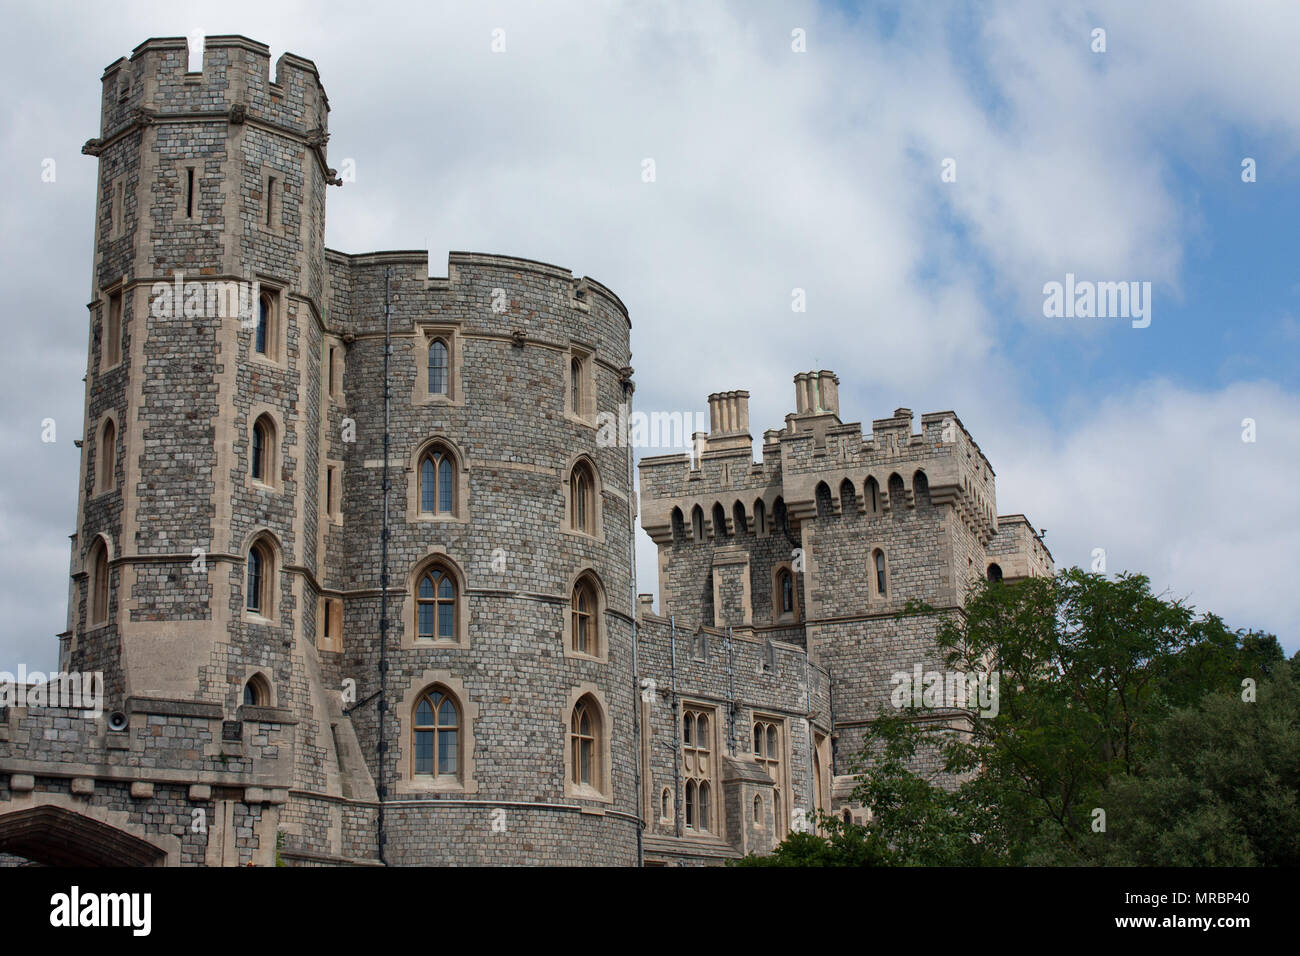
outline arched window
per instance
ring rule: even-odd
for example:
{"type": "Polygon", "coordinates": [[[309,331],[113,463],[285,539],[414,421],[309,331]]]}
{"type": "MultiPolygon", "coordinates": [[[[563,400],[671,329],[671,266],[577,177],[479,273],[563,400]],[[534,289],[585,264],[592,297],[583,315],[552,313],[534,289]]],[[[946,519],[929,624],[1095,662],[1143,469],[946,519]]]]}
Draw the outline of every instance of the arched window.
{"type": "Polygon", "coordinates": [[[584,696],[576,705],[572,713],[570,726],[571,760],[570,774],[572,784],[601,790],[604,770],[600,765],[603,728],[599,710],[590,696],[584,696]]]}
{"type": "Polygon", "coordinates": [[[992,563],[988,565],[987,573],[987,577],[990,582],[997,583],[1002,582],[1003,578],[1003,572],[998,563],[992,563]]]}
{"type": "Polygon", "coordinates": [[[865,503],[868,513],[873,514],[878,514],[880,510],[879,489],[878,483],[874,477],[869,477],[866,482],[865,491],[865,503]]]}
{"type": "Polygon", "coordinates": [[[571,375],[570,387],[571,391],[570,397],[572,413],[576,416],[580,416],[584,413],[582,397],[583,393],[583,364],[580,358],[575,357],[571,361],[570,371],[571,375]]]}
{"type": "Polygon", "coordinates": [[[417,609],[416,638],[428,640],[456,640],[458,615],[457,584],[449,570],[441,565],[434,564],[421,574],[417,586],[417,609]]]}
{"type": "Polygon", "coordinates": [[[421,458],[419,474],[420,478],[420,512],[427,514],[453,515],[455,511],[456,471],[455,459],[449,450],[440,445],[434,445],[421,458]]]}
{"type": "Polygon", "coordinates": [[[877,595],[883,597],[886,595],[887,587],[887,576],[885,558],[882,550],[876,549],[873,553],[873,561],[875,574],[876,588],[877,595]]]}
{"type": "Polygon", "coordinates": [[[271,609],[272,563],[272,555],[269,547],[262,541],[257,541],[250,547],[247,559],[246,610],[268,617],[271,609]]]}
{"type": "Polygon", "coordinates": [[[98,451],[99,463],[99,473],[98,490],[102,492],[113,489],[115,485],[115,466],[117,445],[116,440],[116,427],[111,418],[104,422],[98,451]]]}
{"type": "Polygon", "coordinates": [[[815,495],[817,514],[819,518],[829,517],[833,510],[833,505],[831,493],[828,485],[824,481],[817,484],[815,491],[815,495]]]}
{"type": "Polygon", "coordinates": [[[449,383],[448,370],[448,348],[446,342],[441,338],[434,338],[428,349],[428,376],[427,387],[430,395],[440,394],[444,395],[448,394],[449,383]]]}
{"type": "Polygon", "coordinates": [[[888,490],[891,508],[899,517],[906,503],[906,494],[904,480],[895,472],[890,477],[888,483],[888,490]]]}
{"type": "Polygon", "coordinates": [[[773,518],[776,528],[782,531],[788,531],[788,514],[786,506],[782,498],[778,497],[774,503],[773,510],[773,518]]]}
{"type": "Polygon", "coordinates": [[[754,760],[767,771],[775,785],[773,796],[773,810],[774,832],[779,840],[785,832],[782,819],[781,796],[784,780],[781,739],[777,721],[760,719],[753,724],[754,746],[754,760]]]}
{"type": "Polygon", "coordinates": [[[790,570],[782,568],[777,575],[777,584],[779,605],[781,614],[794,614],[794,591],[793,576],[790,570]]]}
{"type": "Polygon", "coordinates": [[[931,504],[928,482],[928,477],[924,471],[919,469],[914,473],[913,480],[913,490],[915,503],[918,507],[923,506],[927,506],[931,504]]]}
{"type": "Polygon", "coordinates": [[[588,534],[595,534],[596,524],[596,485],[594,472],[589,463],[585,461],[580,461],[573,466],[570,476],[569,502],[571,529],[588,534]]]}
{"type": "Polygon", "coordinates": [[[851,810],[846,808],[843,812],[842,817],[845,824],[852,825],[853,821],[852,812],[851,810]]]}
{"type": "Polygon", "coordinates": [[[273,483],[275,451],[275,430],[273,420],[267,415],[262,415],[254,423],[251,439],[250,466],[250,474],[253,480],[269,485],[273,483]]]}
{"type": "Polygon", "coordinates": [[[755,794],[753,801],[753,816],[752,821],[754,826],[761,826],[762,802],[761,795],[755,794]]]}
{"type": "Polygon", "coordinates": [[[263,294],[259,297],[258,318],[255,336],[255,351],[260,354],[265,355],[269,354],[272,342],[273,303],[269,294],[263,294]]]}
{"type": "Polygon", "coordinates": [[[244,685],[242,697],[242,703],[246,706],[256,706],[261,707],[270,706],[271,702],[269,688],[261,674],[254,674],[244,685]]]}
{"type": "Polygon", "coordinates": [[[736,501],[733,506],[733,519],[735,530],[735,534],[739,535],[747,533],[747,523],[744,506],[740,501],[736,501]]]}
{"type": "Polygon", "coordinates": [[[727,526],[725,510],[720,503],[715,503],[712,510],[712,516],[713,534],[716,539],[727,536],[727,526]]]}
{"type": "Polygon", "coordinates": [[[458,777],[460,773],[460,739],[461,719],[458,704],[450,693],[439,685],[422,694],[416,703],[413,724],[413,774],[440,777],[458,777]]]}
{"type": "Polygon", "coordinates": [[[757,499],[754,504],[753,512],[754,516],[754,530],[756,535],[763,535],[767,532],[766,523],[766,516],[764,503],[762,499],[757,499]]]}
{"type": "Polygon", "coordinates": [[[571,649],[576,652],[592,656],[599,656],[599,613],[598,596],[593,581],[588,577],[582,577],[574,586],[571,598],[571,649]]]}
{"type": "Polygon", "coordinates": [[[109,572],[107,548],[102,538],[98,538],[90,552],[90,582],[87,613],[88,627],[102,626],[108,622],[109,612],[109,572]]]}
{"type": "Polygon", "coordinates": [[[665,787],[661,789],[660,800],[660,816],[661,820],[667,820],[671,819],[672,811],[671,792],[669,788],[665,787]]]}
{"type": "Polygon", "coordinates": [[[692,533],[694,541],[702,541],[704,536],[703,525],[703,512],[701,506],[697,505],[692,509],[692,533]]]}
{"type": "Polygon", "coordinates": [[[683,715],[683,747],[684,775],[686,779],[686,828],[706,832],[710,829],[711,809],[710,799],[711,795],[710,784],[713,774],[711,721],[707,711],[686,708],[683,715]]]}
{"type": "Polygon", "coordinates": [[[841,506],[842,514],[846,515],[856,513],[857,509],[855,486],[851,480],[846,478],[841,484],[840,488],[841,506]]]}
{"type": "Polygon", "coordinates": [[[680,507],[674,507],[671,516],[671,526],[673,539],[674,543],[679,543],[685,538],[684,517],[680,507]]]}

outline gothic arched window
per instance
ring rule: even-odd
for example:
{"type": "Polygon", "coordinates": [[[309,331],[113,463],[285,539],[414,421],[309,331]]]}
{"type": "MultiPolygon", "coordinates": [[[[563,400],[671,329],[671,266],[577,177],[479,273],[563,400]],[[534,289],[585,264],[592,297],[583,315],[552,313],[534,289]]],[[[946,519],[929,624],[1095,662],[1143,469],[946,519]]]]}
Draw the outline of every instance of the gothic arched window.
{"type": "Polygon", "coordinates": [[[458,615],[457,584],[449,570],[438,563],[430,567],[420,575],[417,586],[417,607],[416,634],[418,639],[453,641],[457,639],[457,621],[458,615]]]}
{"type": "Polygon", "coordinates": [[[448,348],[446,342],[441,338],[434,338],[428,349],[428,391],[430,395],[439,394],[448,395],[449,380],[448,373],[448,348]]]}
{"type": "Polygon", "coordinates": [[[422,694],[416,704],[413,723],[413,774],[440,777],[460,777],[460,739],[461,722],[459,706],[450,692],[439,685],[422,694]]]}

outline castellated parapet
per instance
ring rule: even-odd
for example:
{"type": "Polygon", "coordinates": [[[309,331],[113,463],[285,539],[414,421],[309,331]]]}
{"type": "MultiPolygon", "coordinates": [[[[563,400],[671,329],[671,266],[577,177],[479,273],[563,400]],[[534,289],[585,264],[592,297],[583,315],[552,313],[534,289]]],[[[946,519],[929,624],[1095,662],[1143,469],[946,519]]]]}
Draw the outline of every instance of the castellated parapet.
{"type": "MultiPolygon", "coordinates": [[[[833,739],[834,780],[825,787],[822,808],[862,813],[844,803],[852,787],[847,762],[862,748],[864,728],[890,701],[894,673],[943,668],[934,639],[934,619],[903,614],[907,601],[919,600],[941,609],[960,609],[969,585],[980,576],[1009,581],[1053,572],[1052,556],[1022,514],[998,519],[993,468],[954,412],[925,413],[916,431],[912,410],[899,407],[890,417],[875,420],[865,438],[860,424],[839,421],[839,378],[824,370],[795,375],[795,411],[786,417],[785,428],[764,431],[761,461],[753,462],[750,435],[731,435],[716,419],[697,459],[678,454],[640,460],[641,524],[658,546],[660,614],[682,629],[723,629],[733,637],[804,650],[811,667],[827,674],[834,711],[813,731],[833,739]]],[[[931,718],[960,729],[970,714],[941,708],[931,718]]]]}
{"type": "Polygon", "coordinates": [[[101,131],[83,148],[99,166],[88,327],[85,424],[61,670],[104,673],[103,714],[40,705],[0,707],[0,861],[145,865],[698,864],[769,850],[815,808],[853,813],[845,764],[888,691],[888,674],[934,657],[927,623],[898,616],[908,597],[957,607],[966,582],[997,564],[1006,578],[1051,572],[1051,558],[1024,516],[997,518],[992,469],[954,414],[924,415],[917,435],[908,409],[874,423],[870,437],[839,419],[839,379],[827,370],[796,375],[795,411],[762,438],[762,461],[753,462],[747,391],[715,392],[696,455],[642,459],[640,520],[659,547],[660,609],[634,591],[632,453],[626,443],[601,441],[599,423],[632,403],[629,312],[608,287],[559,267],[510,256],[452,252],[440,277],[422,250],[350,255],[324,248],[325,191],[340,178],[328,164],[328,103],[314,64],[286,52],[271,69],[268,47],[241,36],[207,37],[201,72],[189,73],[185,39],[150,39],[104,71],[101,131]]]}

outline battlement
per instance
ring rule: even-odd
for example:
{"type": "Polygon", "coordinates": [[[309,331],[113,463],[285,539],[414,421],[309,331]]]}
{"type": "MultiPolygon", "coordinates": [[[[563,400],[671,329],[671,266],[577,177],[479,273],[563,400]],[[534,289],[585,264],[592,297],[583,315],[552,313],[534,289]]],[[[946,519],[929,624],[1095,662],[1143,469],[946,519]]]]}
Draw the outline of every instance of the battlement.
{"type": "Polygon", "coordinates": [[[737,508],[758,518],[760,500],[763,515],[784,508],[793,527],[817,516],[819,490],[824,484],[829,491],[831,514],[841,514],[847,485],[852,487],[851,501],[861,514],[874,499],[884,515],[896,507],[914,508],[919,494],[935,505],[951,504],[964,522],[983,542],[997,534],[996,498],[993,469],[956,414],[949,410],[924,414],[916,434],[912,409],[898,407],[890,417],[873,420],[871,436],[864,437],[860,423],[839,422],[838,379],[833,372],[824,370],[795,375],[796,411],[786,416],[786,428],[765,431],[761,464],[753,464],[748,426],[748,391],[718,392],[710,396],[711,430],[695,468],[683,454],[641,459],[642,525],[655,541],[672,541],[674,522],[681,520],[689,532],[695,508],[702,510],[705,537],[713,536],[713,515],[720,504],[730,526],[737,508]]]}
{"type": "Polygon", "coordinates": [[[151,38],[138,45],[128,58],[120,58],[107,66],[102,77],[102,104],[100,138],[87,144],[87,152],[94,153],[94,144],[106,142],[129,129],[182,118],[188,122],[223,119],[234,125],[251,123],[300,137],[309,145],[323,149],[327,134],[329,104],[314,62],[287,51],[278,58],[272,75],[269,46],[240,35],[217,35],[204,38],[202,71],[189,72],[190,44],[185,37],[151,38]]]}
{"type": "MultiPolygon", "coordinates": [[[[351,254],[327,248],[325,255],[335,299],[330,323],[337,332],[361,334],[382,329],[381,317],[367,313],[353,316],[348,306],[354,291],[383,284],[388,270],[392,269],[392,287],[396,296],[416,297],[412,308],[437,310],[440,299],[465,295],[486,295],[482,305],[487,314],[499,311],[491,300],[491,286],[469,278],[497,273],[516,277],[531,276],[541,281],[529,283],[552,305],[559,302],[579,313],[601,312],[617,317],[628,330],[632,327],[628,311],[622,300],[605,286],[592,278],[575,276],[569,268],[514,256],[458,251],[449,251],[446,275],[432,275],[428,250],[396,250],[351,254]]],[[[506,316],[518,311],[505,301],[499,314],[506,316]]]]}

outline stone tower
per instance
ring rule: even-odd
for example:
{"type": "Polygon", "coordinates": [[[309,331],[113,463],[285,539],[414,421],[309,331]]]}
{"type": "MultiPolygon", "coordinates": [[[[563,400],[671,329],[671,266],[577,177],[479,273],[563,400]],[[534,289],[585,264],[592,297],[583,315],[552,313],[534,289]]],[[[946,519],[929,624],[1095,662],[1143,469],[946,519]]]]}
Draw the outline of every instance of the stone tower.
{"type": "Polygon", "coordinates": [[[452,253],[445,278],[431,278],[427,253],[342,254],[324,249],[325,193],[338,179],[326,160],[328,102],[312,62],[287,53],[271,68],[267,46],[240,36],[207,37],[201,72],[190,73],[185,39],[151,39],[104,71],[101,133],[83,148],[99,162],[82,474],[61,669],[105,674],[103,715],[43,706],[0,709],[0,852],[48,861],[232,865],[286,863],[635,863],[637,854],[634,734],[631,450],[598,444],[597,415],[631,401],[630,324],[625,306],[603,285],[551,265],[505,256],[452,253]],[[73,833],[61,846],[31,833],[73,833]]]}

